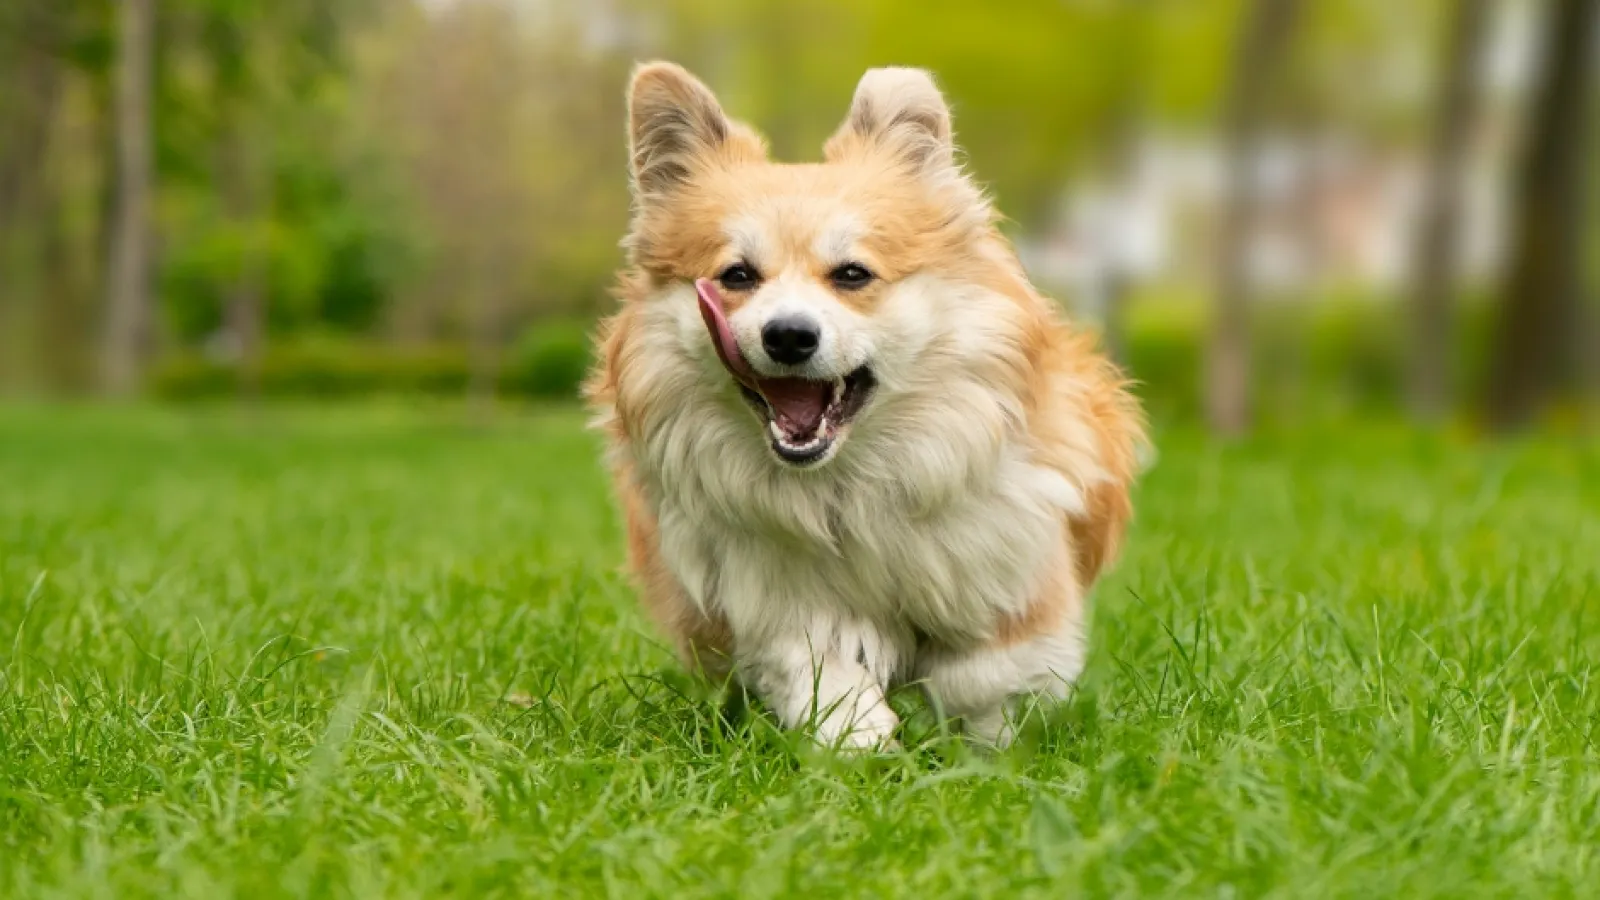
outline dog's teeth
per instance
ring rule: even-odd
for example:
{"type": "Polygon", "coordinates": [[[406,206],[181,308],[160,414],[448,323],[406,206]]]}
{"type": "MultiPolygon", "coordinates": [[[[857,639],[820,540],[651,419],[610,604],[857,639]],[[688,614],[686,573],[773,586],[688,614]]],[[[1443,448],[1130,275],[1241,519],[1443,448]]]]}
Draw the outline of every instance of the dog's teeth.
{"type": "Polygon", "coordinates": [[[842,399],[845,389],[845,378],[838,378],[833,382],[829,404],[830,407],[838,404],[842,399]]]}
{"type": "Polygon", "coordinates": [[[820,419],[815,429],[801,440],[792,438],[773,420],[768,421],[768,430],[775,443],[787,452],[794,453],[808,453],[822,446],[827,442],[831,427],[828,418],[825,414],[820,419]]]}

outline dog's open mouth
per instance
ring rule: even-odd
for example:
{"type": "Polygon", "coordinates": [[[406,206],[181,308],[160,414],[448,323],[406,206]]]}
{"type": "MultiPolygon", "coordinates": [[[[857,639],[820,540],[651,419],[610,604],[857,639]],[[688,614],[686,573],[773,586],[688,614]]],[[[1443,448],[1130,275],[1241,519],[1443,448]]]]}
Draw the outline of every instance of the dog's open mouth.
{"type": "Polygon", "coordinates": [[[732,334],[714,286],[704,279],[696,282],[701,314],[723,365],[735,379],[744,397],[757,411],[765,415],[772,448],[780,458],[791,465],[804,466],[825,459],[845,429],[866,404],[877,382],[868,366],[862,366],[844,376],[825,380],[794,377],[764,377],[755,372],[744,358],[732,334]]]}
{"type": "Polygon", "coordinates": [[[797,378],[756,378],[754,387],[741,382],[739,386],[746,399],[766,414],[772,447],[779,456],[791,464],[804,465],[821,459],[833,445],[842,430],[862,408],[874,382],[870,370],[864,366],[844,377],[829,381],[815,381],[797,378]]]}

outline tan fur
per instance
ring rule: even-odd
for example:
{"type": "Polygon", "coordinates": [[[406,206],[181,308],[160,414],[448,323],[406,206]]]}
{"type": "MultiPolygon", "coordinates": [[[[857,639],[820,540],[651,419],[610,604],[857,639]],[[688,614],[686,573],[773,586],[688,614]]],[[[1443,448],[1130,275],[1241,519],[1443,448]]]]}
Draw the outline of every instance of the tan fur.
{"type": "MultiPolygon", "coordinates": [[[[1131,512],[1130,489],[1143,436],[1141,414],[1116,368],[1033,289],[979,190],[954,165],[948,112],[930,78],[911,69],[869,72],[821,164],[774,165],[754,131],[725,118],[711,93],[675,65],[652,64],[637,71],[629,97],[636,206],[628,239],[629,265],[618,281],[622,310],[605,324],[588,395],[608,436],[628,530],[630,559],[646,605],[689,662],[748,656],[797,629],[842,628],[873,676],[850,674],[843,698],[869,698],[877,679],[928,670],[930,689],[991,720],[983,675],[994,653],[1065,653],[1079,664],[1085,600],[1094,581],[1114,559],[1131,512]],[[845,336],[876,349],[869,360],[885,381],[831,464],[819,471],[791,472],[758,452],[764,437],[699,332],[688,282],[714,276],[737,261],[752,264],[772,283],[833,310],[845,336]],[[931,557],[904,573],[844,569],[870,596],[812,597],[754,613],[757,597],[727,595],[733,586],[764,584],[757,557],[774,565],[848,566],[851,559],[893,561],[919,545],[908,532],[873,534],[872,529],[948,528],[957,567],[937,581],[941,561],[931,557]],[[1042,560],[1012,580],[1033,586],[1007,600],[991,567],[1010,551],[970,518],[985,514],[981,496],[1028,504],[1023,485],[1053,492],[1040,502],[1061,510],[1046,544],[1038,520],[1018,535],[1014,557],[1042,560]],[[859,292],[837,289],[827,277],[843,252],[879,277],[859,292]],[[931,634],[941,650],[910,664],[912,633],[931,634]],[[949,592],[972,578],[988,597],[949,592]],[[865,493],[881,497],[871,509],[851,506],[865,493]],[[903,583],[932,564],[927,585],[903,583]],[[880,645],[889,649],[881,664],[864,662],[880,645]],[[904,600],[888,595],[895,578],[902,579],[904,600]],[[657,519],[671,510],[672,539],[657,519]]],[[[728,292],[723,300],[730,320],[742,322],[745,306],[764,294],[728,292]]]]}
{"type": "Polygon", "coordinates": [[[626,524],[630,569],[637,581],[645,608],[656,622],[673,638],[678,655],[684,663],[718,680],[729,672],[733,640],[724,618],[705,614],[691,603],[661,557],[656,522],[624,467],[615,478],[626,524]]]}

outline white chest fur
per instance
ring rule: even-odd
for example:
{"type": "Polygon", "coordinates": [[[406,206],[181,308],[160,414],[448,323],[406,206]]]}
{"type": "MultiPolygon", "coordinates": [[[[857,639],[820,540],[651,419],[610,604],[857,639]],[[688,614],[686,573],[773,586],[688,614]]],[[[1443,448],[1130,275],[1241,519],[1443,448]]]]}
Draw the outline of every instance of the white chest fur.
{"type": "Polygon", "coordinates": [[[681,419],[651,444],[685,451],[633,460],[657,509],[664,558],[697,604],[727,616],[736,634],[792,628],[818,616],[859,618],[899,644],[918,631],[955,646],[989,638],[1002,616],[1020,614],[1037,590],[1042,571],[1065,550],[1064,517],[1079,507],[1079,494],[1059,474],[1031,463],[1021,445],[1005,441],[983,461],[963,457],[960,439],[926,438],[936,445],[923,451],[864,429],[829,467],[817,472],[784,470],[761,443],[759,423],[738,421],[745,411],[720,409],[711,415],[721,427],[707,428],[708,418],[681,419]]]}

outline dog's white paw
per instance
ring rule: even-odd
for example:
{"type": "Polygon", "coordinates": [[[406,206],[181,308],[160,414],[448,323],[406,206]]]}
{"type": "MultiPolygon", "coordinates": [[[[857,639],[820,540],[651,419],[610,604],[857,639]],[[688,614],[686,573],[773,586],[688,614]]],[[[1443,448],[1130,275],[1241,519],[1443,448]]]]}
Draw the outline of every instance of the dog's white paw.
{"type": "Polygon", "coordinates": [[[999,749],[1004,749],[1010,746],[1016,735],[1015,727],[1006,707],[1002,705],[978,714],[969,714],[963,717],[964,731],[975,740],[983,744],[999,749]]]}
{"type": "Polygon", "coordinates": [[[817,724],[816,741],[823,746],[849,752],[866,752],[892,750],[898,745],[893,736],[899,724],[898,716],[881,699],[864,712],[853,716],[837,709],[817,724]]]}

